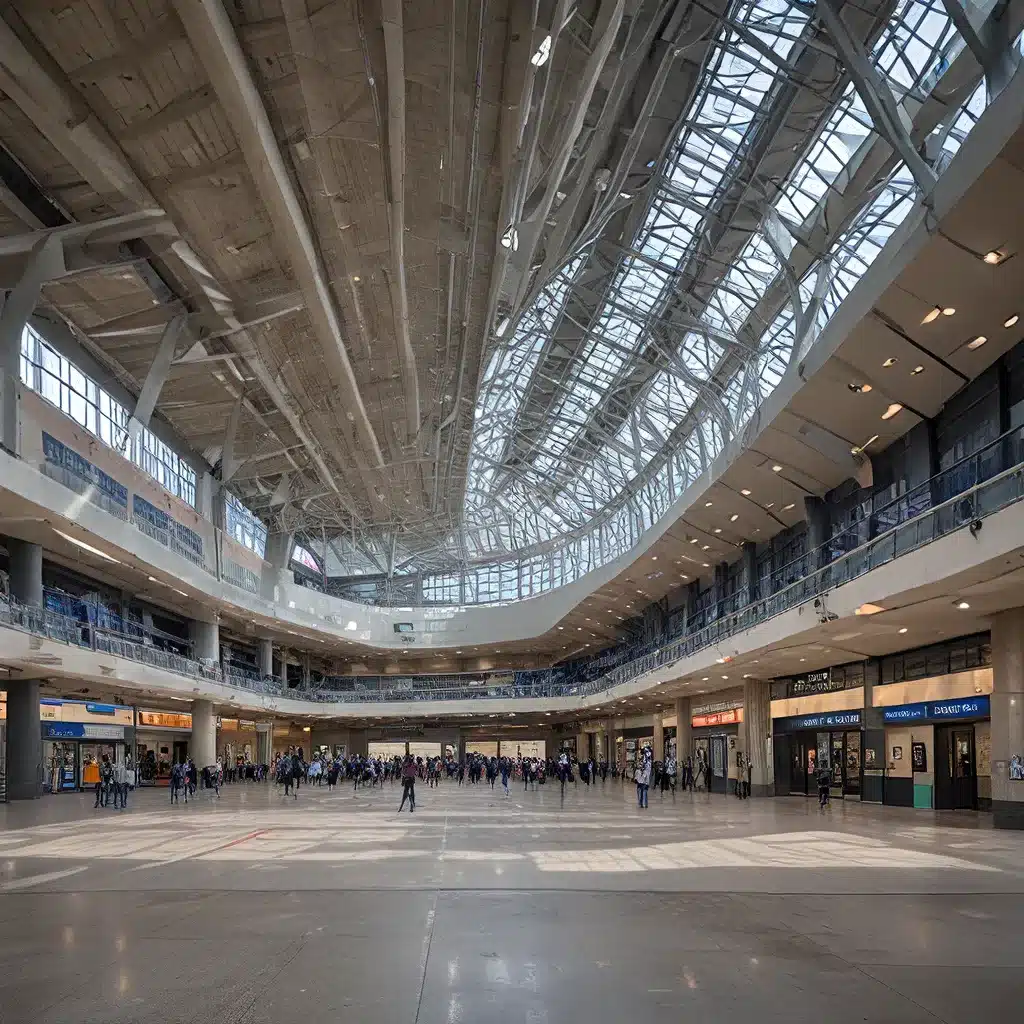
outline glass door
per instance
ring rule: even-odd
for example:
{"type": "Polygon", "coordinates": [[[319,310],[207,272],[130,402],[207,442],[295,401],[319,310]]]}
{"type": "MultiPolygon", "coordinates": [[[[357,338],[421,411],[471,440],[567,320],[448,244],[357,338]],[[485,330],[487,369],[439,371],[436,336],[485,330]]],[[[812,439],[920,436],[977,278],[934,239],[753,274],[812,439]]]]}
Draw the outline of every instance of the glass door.
{"type": "Polygon", "coordinates": [[[806,795],[807,791],[807,773],[806,768],[807,748],[802,738],[794,735],[791,740],[791,779],[790,790],[791,794],[806,795]]]}
{"type": "Polygon", "coordinates": [[[844,791],[844,774],[845,766],[844,733],[831,733],[831,749],[830,770],[831,774],[830,787],[831,796],[842,798],[844,791]]]}
{"type": "Polygon", "coordinates": [[[951,730],[953,787],[953,809],[976,809],[977,803],[975,749],[973,728],[951,730]]]}
{"type": "Polygon", "coordinates": [[[844,793],[848,795],[859,795],[861,791],[861,765],[862,761],[861,742],[861,732],[858,730],[845,733],[845,760],[844,793]]]}

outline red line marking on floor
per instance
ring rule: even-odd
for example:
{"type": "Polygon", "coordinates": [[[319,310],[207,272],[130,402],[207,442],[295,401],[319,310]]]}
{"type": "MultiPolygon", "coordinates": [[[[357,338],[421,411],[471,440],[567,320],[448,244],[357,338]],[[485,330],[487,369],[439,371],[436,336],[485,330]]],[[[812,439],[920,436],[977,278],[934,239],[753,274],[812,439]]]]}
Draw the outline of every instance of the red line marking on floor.
{"type": "Polygon", "coordinates": [[[198,856],[202,857],[217,852],[239,845],[269,832],[272,831],[270,828],[256,831],[220,846],[206,851],[198,856]]]}

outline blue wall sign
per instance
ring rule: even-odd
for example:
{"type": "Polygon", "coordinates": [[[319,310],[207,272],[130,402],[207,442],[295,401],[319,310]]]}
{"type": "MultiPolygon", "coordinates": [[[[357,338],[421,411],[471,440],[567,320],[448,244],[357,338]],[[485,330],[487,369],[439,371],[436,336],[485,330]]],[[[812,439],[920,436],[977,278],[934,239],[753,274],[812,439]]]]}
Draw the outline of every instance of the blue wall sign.
{"type": "Polygon", "coordinates": [[[118,505],[127,508],[128,493],[127,488],[56,439],[44,431],[42,437],[44,457],[47,462],[64,467],[70,472],[96,487],[118,505]]]}
{"type": "Polygon", "coordinates": [[[990,716],[990,698],[986,695],[975,697],[916,703],[882,708],[885,723],[897,724],[918,721],[933,721],[984,718],[990,716]]]}
{"type": "Polygon", "coordinates": [[[48,722],[44,724],[44,734],[47,738],[58,739],[65,739],[82,738],[85,734],[85,727],[83,723],[60,723],[48,722]]]}
{"type": "Polygon", "coordinates": [[[856,710],[804,716],[797,716],[775,719],[773,723],[774,732],[793,732],[807,730],[860,727],[861,719],[861,712],[856,710]]]}

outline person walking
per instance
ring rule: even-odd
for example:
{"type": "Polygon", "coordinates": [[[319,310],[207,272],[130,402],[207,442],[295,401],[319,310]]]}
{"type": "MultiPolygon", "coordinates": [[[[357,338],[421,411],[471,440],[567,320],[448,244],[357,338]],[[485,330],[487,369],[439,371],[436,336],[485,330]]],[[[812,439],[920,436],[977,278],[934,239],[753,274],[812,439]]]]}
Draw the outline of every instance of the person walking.
{"type": "Polygon", "coordinates": [[[411,754],[407,754],[403,763],[402,772],[403,795],[399,808],[399,814],[403,809],[407,799],[409,803],[410,814],[415,811],[415,782],[417,770],[411,754]]]}
{"type": "Polygon", "coordinates": [[[639,767],[636,771],[634,776],[637,789],[638,805],[642,810],[648,808],[648,793],[651,780],[652,763],[651,758],[645,751],[639,767]]]}
{"type": "Polygon", "coordinates": [[[509,791],[509,775],[511,768],[510,764],[507,758],[503,758],[501,764],[501,779],[505,797],[508,798],[510,794],[509,791]]]}

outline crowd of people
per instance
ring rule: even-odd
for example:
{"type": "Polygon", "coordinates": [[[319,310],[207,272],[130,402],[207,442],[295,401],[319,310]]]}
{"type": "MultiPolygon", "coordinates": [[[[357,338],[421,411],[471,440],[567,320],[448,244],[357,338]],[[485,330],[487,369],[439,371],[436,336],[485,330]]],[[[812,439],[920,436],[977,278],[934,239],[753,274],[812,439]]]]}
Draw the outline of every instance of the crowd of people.
{"type": "MultiPolygon", "coordinates": [[[[291,747],[276,754],[271,765],[255,763],[241,756],[225,767],[219,758],[215,764],[199,770],[191,758],[172,766],[169,783],[171,803],[188,803],[200,787],[213,790],[217,797],[223,783],[272,781],[296,801],[301,784],[333,789],[341,783],[351,783],[354,789],[402,785],[401,812],[408,803],[410,812],[415,812],[417,781],[433,789],[445,779],[459,786],[480,784],[495,789],[499,780],[505,797],[511,794],[511,786],[522,782],[524,792],[551,783],[559,786],[562,794],[567,784],[588,786],[631,778],[636,788],[638,808],[647,809],[650,789],[674,795],[678,786],[694,792],[710,790],[710,770],[704,750],[679,762],[671,754],[663,761],[654,761],[651,747],[643,747],[636,761],[622,769],[615,763],[591,757],[581,761],[565,749],[547,758],[498,756],[472,752],[460,759],[450,753],[445,756],[389,756],[351,754],[346,757],[317,751],[307,760],[301,747],[291,747]]],[[[99,766],[95,806],[126,806],[128,793],[135,785],[135,772],[130,763],[113,764],[105,754],[99,766]]],[[[751,763],[739,752],[734,794],[743,798],[750,795],[751,763]]]]}

